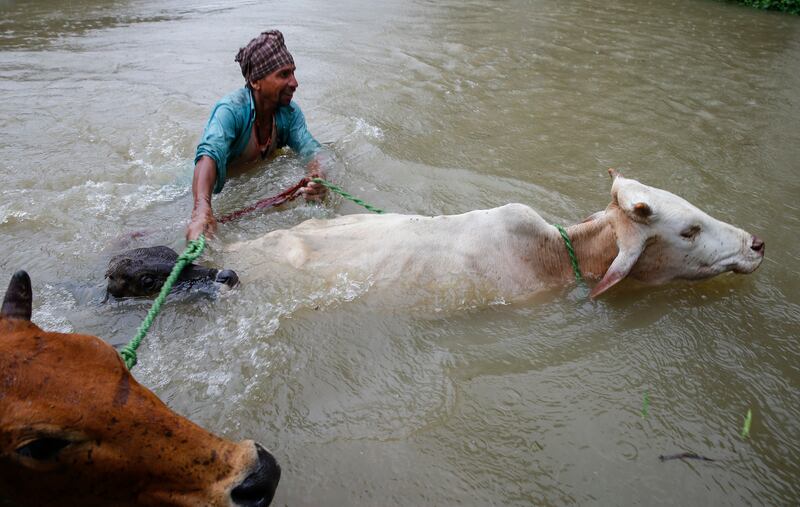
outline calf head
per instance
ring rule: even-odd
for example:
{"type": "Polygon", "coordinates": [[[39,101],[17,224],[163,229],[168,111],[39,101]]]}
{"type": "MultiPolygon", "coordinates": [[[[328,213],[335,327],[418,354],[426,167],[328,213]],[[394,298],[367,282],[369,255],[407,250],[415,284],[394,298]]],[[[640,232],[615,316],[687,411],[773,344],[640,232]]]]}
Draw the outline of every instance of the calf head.
{"type": "Polygon", "coordinates": [[[235,443],[217,437],[170,410],[152,393],[133,378],[114,349],[98,338],[86,335],[46,332],[31,322],[31,288],[29,276],[21,270],[12,277],[0,314],[0,498],[22,505],[91,506],[95,505],[246,506],[266,506],[271,501],[280,476],[280,469],[275,460],[263,447],[251,441],[235,443]]]}
{"type": "MultiPolygon", "coordinates": [[[[105,276],[108,281],[107,286],[107,292],[116,298],[151,296],[158,294],[177,261],[178,255],[174,250],[165,246],[157,246],[129,250],[114,256],[110,260],[105,276]]],[[[238,282],[238,278],[235,272],[231,270],[218,270],[201,266],[192,263],[185,266],[177,279],[176,288],[186,284],[199,283],[216,283],[231,287],[235,286],[238,282]]]]}
{"type": "Polygon", "coordinates": [[[757,237],[708,215],[683,199],[669,192],[648,186],[624,177],[612,169],[612,201],[604,213],[613,227],[619,252],[602,279],[592,291],[591,296],[596,297],[627,276],[649,283],[658,284],[677,279],[703,279],[728,271],[747,273],[754,271],[764,259],[765,243],[757,237]]]}

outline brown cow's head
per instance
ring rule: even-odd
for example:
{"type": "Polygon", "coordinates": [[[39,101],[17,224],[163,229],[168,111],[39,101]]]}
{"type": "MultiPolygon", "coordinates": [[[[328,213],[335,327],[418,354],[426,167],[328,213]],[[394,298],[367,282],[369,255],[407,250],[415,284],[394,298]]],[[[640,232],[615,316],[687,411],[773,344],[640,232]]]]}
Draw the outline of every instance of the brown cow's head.
{"type": "Polygon", "coordinates": [[[173,412],[152,393],[133,378],[114,349],[98,338],[86,335],[46,332],[31,322],[31,284],[27,273],[20,271],[12,278],[0,312],[0,498],[23,505],[93,506],[161,505],[178,506],[267,506],[272,499],[280,476],[280,468],[273,457],[260,445],[251,441],[235,443],[219,438],[173,412]]]}

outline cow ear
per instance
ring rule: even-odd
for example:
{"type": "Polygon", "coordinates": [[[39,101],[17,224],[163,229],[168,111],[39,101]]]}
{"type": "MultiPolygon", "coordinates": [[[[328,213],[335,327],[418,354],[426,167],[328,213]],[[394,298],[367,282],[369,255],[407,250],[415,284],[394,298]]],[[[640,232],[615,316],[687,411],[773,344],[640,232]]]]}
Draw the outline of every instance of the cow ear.
{"type": "Polygon", "coordinates": [[[600,282],[591,290],[590,297],[595,298],[609,289],[623,279],[629,274],[644,250],[647,238],[643,226],[630,219],[627,213],[621,210],[617,210],[609,215],[612,221],[618,249],[618,254],[607,270],[600,282]]]}
{"type": "Polygon", "coordinates": [[[29,275],[24,271],[20,270],[13,275],[5,295],[0,313],[0,317],[18,319],[30,321],[32,312],[32,298],[31,281],[29,275]]]}
{"type": "Polygon", "coordinates": [[[632,220],[642,223],[648,223],[650,218],[653,214],[653,210],[649,205],[644,202],[639,201],[635,203],[631,208],[625,210],[632,220]]]}
{"type": "Polygon", "coordinates": [[[646,218],[652,215],[652,209],[646,203],[642,202],[636,202],[633,207],[633,212],[638,216],[642,218],[646,218]]]}
{"type": "Polygon", "coordinates": [[[626,277],[638,260],[644,248],[644,241],[639,244],[628,248],[621,248],[617,256],[612,263],[601,280],[592,290],[590,294],[590,298],[595,298],[603,293],[626,277]]]}

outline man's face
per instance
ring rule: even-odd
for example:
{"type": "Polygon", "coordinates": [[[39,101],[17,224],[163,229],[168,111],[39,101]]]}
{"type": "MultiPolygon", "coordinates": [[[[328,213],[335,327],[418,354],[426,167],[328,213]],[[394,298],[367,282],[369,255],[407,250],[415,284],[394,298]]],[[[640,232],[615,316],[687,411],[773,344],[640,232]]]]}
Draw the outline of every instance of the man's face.
{"type": "Polygon", "coordinates": [[[278,69],[257,81],[251,82],[251,86],[255,92],[259,94],[260,98],[267,103],[285,106],[289,104],[298,85],[297,81],[294,74],[296,69],[294,65],[289,64],[278,69]]]}

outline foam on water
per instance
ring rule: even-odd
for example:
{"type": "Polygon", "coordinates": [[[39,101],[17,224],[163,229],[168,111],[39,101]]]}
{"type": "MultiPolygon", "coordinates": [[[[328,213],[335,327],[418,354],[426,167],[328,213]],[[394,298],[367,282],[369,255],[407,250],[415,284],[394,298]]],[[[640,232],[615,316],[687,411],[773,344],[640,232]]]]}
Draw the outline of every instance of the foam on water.
{"type": "Polygon", "coordinates": [[[71,293],[63,287],[59,287],[47,284],[45,284],[42,290],[35,294],[34,298],[38,303],[36,310],[32,316],[32,320],[41,328],[48,331],[67,333],[77,332],[65,316],[75,308],[76,302],[71,293]]]}
{"type": "Polygon", "coordinates": [[[376,140],[383,141],[385,137],[383,130],[376,126],[370,124],[362,118],[354,118],[355,124],[352,134],[344,138],[342,142],[346,142],[356,136],[362,136],[376,140]]]}
{"type": "Polygon", "coordinates": [[[82,185],[68,191],[68,197],[73,197],[85,195],[85,199],[87,211],[103,217],[121,217],[143,211],[155,203],[170,202],[187,193],[186,186],[170,185],[156,186],[146,185],[122,184],[88,181],[82,185]]]}

